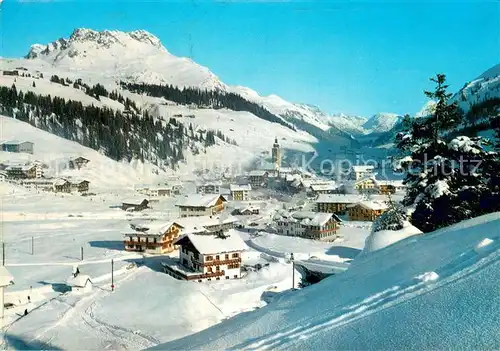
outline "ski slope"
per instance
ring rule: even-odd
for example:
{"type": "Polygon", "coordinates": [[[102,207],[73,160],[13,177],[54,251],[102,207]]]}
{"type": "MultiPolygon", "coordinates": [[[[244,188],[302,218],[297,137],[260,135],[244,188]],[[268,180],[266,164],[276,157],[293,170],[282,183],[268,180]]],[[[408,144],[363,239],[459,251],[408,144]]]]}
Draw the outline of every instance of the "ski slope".
{"type": "Polygon", "coordinates": [[[500,319],[500,289],[498,283],[500,276],[500,213],[494,213],[457,224],[424,236],[412,237],[385,248],[357,258],[346,272],[326,279],[319,283],[284,297],[257,311],[239,316],[194,335],[156,347],[155,349],[184,350],[215,349],[273,350],[340,349],[496,349],[500,344],[500,319]]]}
{"type": "Polygon", "coordinates": [[[130,188],[141,180],[145,181],[154,181],[153,165],[136,162],[128,163],[115,161],[92,149],[83,146],[75,142],[64,139],[42,130],[34,127],[27,123],[0,115],[0,140],[26,140],[34,143],[34,154],[4,152],[0,150],[0,162],[25,162],[38,160],[50,166],[46,171],[46,176],[73,176],[90,181],[91,190],[102,190],[130,188]],[[79,156],[87,158],[91,161],[79,170],[71,170],[66,167],[70,158],[79,156]]]}

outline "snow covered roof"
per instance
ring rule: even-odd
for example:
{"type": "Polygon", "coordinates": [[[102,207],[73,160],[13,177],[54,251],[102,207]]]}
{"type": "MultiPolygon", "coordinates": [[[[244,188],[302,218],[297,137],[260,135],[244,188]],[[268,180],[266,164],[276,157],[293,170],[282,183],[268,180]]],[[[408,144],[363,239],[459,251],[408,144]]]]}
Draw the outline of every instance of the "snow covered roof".
{"type": "Polygon", "coordinates": [[[28,143],[32,144],[34,143],[29,141],[23,140],[5,140],[0,142],[1,145],[7,144],[8,145],[18,145],[24,143],[28,143]]]}
{"type": "Polygon", "coordinates": [[[234,184],[230,184],[230,191],[248,191],[252,190],[251,186],[250,184],[240,185],[234,184]]]}
{"type": "Polygon", "coordinates": [[[391,185],[395,187],[403,187],[404,185],[402,180],[379,180],[375,179],[376,184],[380,186],[380,185],[387,186],[391,185]]]}
{"type": "Polygon", "coordinates": [[[265,170],[253,170],[248,173],[248,176],[265,176],[268,172],[265,170]]]}
{"type": "Polygon", "coordinates": [[[316,215],[311,218],[306,218],[302,220],[301,224],[311,226],[322,226],[326,224],[332,217],[333,214],[329,213],[317,213],[316,215]]]}
{"type": "Polygon", "coordinates": [[[18,164],[20,165],[11,165],[7,167],[6,166],[6,170],[17,170],[19,169],[23,171],[27,171],[32,169],[37,166],[34,164],[28,164],[22,165],[18,164]]]}
{"type": "Polygon", "coordinates": [[[145,198],[139,197],[141,198],[130,198],[122,200],[122,204],[133,205],[140,205],[145,201],[149,201],[145,198]]]}
{"type": "Polygon", "coordinates": [[[11,285],[11,284],[14,280],[13,275],[9,272],[5,266],[0,266],[0,286],[3,287],[11,285]]]}
{"type": "Polygon", "coordinates": [[[366,165],[355,165],[357,166],[352,166],[352,170],[357,173],[364,172],[368,172],[374,170],[375,167],[374,166],[366,165]]]}
{"type": "Polygon", "coordinates": [[[336,215],[332,213],[327,213],[308,211],[298,211],[290,215],[295,219],[300,220],[303,225],[319,226],[323,225],[329,221],[332,216],[336,222],[342,222],[342,220],[336,215]]]}
{"type": "Polygon", "coordinates": [[[376,183],[376,181],[374,177],[365,177],[360,179],[356,181],[355,180],[355,184],[360,184],[365,182],[370,181],[374,183],[376,183]]]}
{"type": "Polygon", "coordinates": [[[66,179],[60,178],[55,180],[54,179],[53,185],[57,186],[61,186],[66,184],[69,183],[66,179]]]}
{"type": "Polygon", "coordinates": [[[337,187],[334,182],[330,184],[312,184],[310,187],[312,191],[331,191],[337,189],[337,187]]]}
{"type": "Polygon", "coordinates": [[[219,194],[209,194],[205,195],[197,194],[191,194],[181,199],[175,206],[182,207],[211,207],[215,205],[220,197],[223,202],[227,202],[225,198],[219,194]]]}
{"type": "Polygon", "coordinates": [[[344,194],[320,194],[316,200],[315,202],[318,203],[334,203],[349,204],[353,204],[357,203],[363,199],[360,195],[348,194],[342,195],[344,194]]]}
{"type": "Polygon", "coordinates": [[[215,180],[217,181],[207,181],[199,182],[195,185],[200,186],[219,186],[223,185],[223,182],[219,180],[215,180]]]}
{"type": "Polygon", "coordinates": [[[204,216],[190,217],[180,218],[174,221],[178,224],[183,227],[183,233],[203,232],[208,227],[227,224],[234,223],[238,222],[238,218],[231,215],[227,215],[209,216],[204,216]]]}
{"type": "Polygon", "coordinates": [[[187,234],[176,240],[175,245],[181,245],[189,241],[193,244],[193,245],[200,253],[205,255],[210,254],[217,254],[221,253],[243,251],[249,248],[240,237],[236,231],[231,230],[226,234],[226,238],[222,238],[212,235],[207,235],[187,234]]]}
{"type": "MultiPolygon", "coordinates": [[[[124,231],[123,234],[127,235],[133,233],[139,235],[162,235],[175,223],[171,221],[167,222],[163,221],[151,221],[153,222],[141,223],[130,223],[124,231]]],[[[183,226],[180,223],[179,226],[183,226]]]]}
{"type": "Polygon", "coordinates": [[[67,285],[75,287],[85,287],[89,281],[91,284],[91,280],[89,275],[82,274],[78,274],[76,277],[72,276],[67,280],[67,285]]]}
{"type": "Polygon", "coordinates": [[[355,207],[359,205],[360,206],[366,209],[373,210],[383,210],[388,208],[388,206],[385,202],[377,201],[372,201],[364,200],[366,201],[361,201],[348,207],[355,207]]]}

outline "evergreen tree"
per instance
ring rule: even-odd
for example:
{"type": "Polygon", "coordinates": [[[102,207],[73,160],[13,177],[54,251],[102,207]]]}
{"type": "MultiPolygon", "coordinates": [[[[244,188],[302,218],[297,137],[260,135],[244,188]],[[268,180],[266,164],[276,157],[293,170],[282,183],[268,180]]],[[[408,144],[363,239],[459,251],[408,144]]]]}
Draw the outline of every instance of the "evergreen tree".
{"type": "Polygon", "coordinates": [[[402,159],[401,166],[406,172],[405,184],[407,185],[407,192],[403,202],[412,211],[411,218],[412,224],[423,231],[428,232],[493,210],[492,202],[500,200],[499,193],[492,183],[495,167],[499,166],[495,154],[486,151],[486,141],[481,138],[470,138],[462,136],[448,141],[440,139],[445,131],[457,126],[461,119],[460,112],[455,103],[449,104],[448,100],[451,95],[446,92],[445,75],[438,74],[432,81],[436,83],[436,88],[434,92],[426,92],[427,97],[438,99],[434,113],[428,117],[413,120],[411,124],[407,130],[397,135],[398,147],[408,155],[402,159]]]}
{"type": "Polygon", "coordinates": [[[36,87],[35,81],[34,82],[33,80],[32,87],[36,87]]]}

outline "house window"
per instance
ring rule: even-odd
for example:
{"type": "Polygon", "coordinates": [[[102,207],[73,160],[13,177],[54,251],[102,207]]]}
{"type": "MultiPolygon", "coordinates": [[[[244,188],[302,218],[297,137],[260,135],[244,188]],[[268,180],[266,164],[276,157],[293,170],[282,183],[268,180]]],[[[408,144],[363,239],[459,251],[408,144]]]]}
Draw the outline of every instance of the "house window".
{"type": "Polygon", "coordinates": [[[224,277],[227,279],[230,279],[230,277],[228,276],[224,277]]]}
{"type": "Polygon", "coordinates": [[[219,272],[220,270],[220,266],[216,266],[216,271],[219,272]]]}
{"type": "Polygon", "coordinates": [[[238,258],[238,253],[233,253],[232,256],[234,258],[238,258]]]}
{"type": "Polygon", "coordinates": [[[129,236],[131,237],[129,237],[130,241],[133,241],[133,237],[129,236]]]}
{"type": "Polygon", "coordinates": [[[238,277],[238,275],[234,275],[234,278],[237,279],[238,277]]]}
{"type": "Polygon", "coordinates": [[[206,261],[211,261],[212,260],[212,256],[206,256],[206,261]]]}
{"type": "Polygon", "coordinates": [[[225,254],[225,258],[226,260],[229,259],[229,254],[225,254]]]}
{"type": "Polygon", "coordinates": [[[218,256],[217,254],[215,259],[217,260],[220,260],[219,254],[218,256]]]}

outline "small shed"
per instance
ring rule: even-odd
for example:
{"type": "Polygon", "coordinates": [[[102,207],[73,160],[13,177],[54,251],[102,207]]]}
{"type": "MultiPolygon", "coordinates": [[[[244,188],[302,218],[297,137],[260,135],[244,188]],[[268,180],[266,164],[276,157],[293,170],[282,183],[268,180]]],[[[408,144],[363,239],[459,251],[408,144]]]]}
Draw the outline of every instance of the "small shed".
{"type": "Polygon", "coordinates": [[[148,208],[149,201],[147,199],[143,198],[138,198],[140,199],[131,199],[123,200],[122,203],[121,209],[125,211],[140,211],[144,209],[148,208]]]}
{"type": "Polygon", "coordinates": [[[82,274],[77,274],[76,276],[72,275],[67,281],[67,285],[70,287],[72,292],[81,293],[87,293],[92,291],[92,282],[90,276],[82,274]]]}

